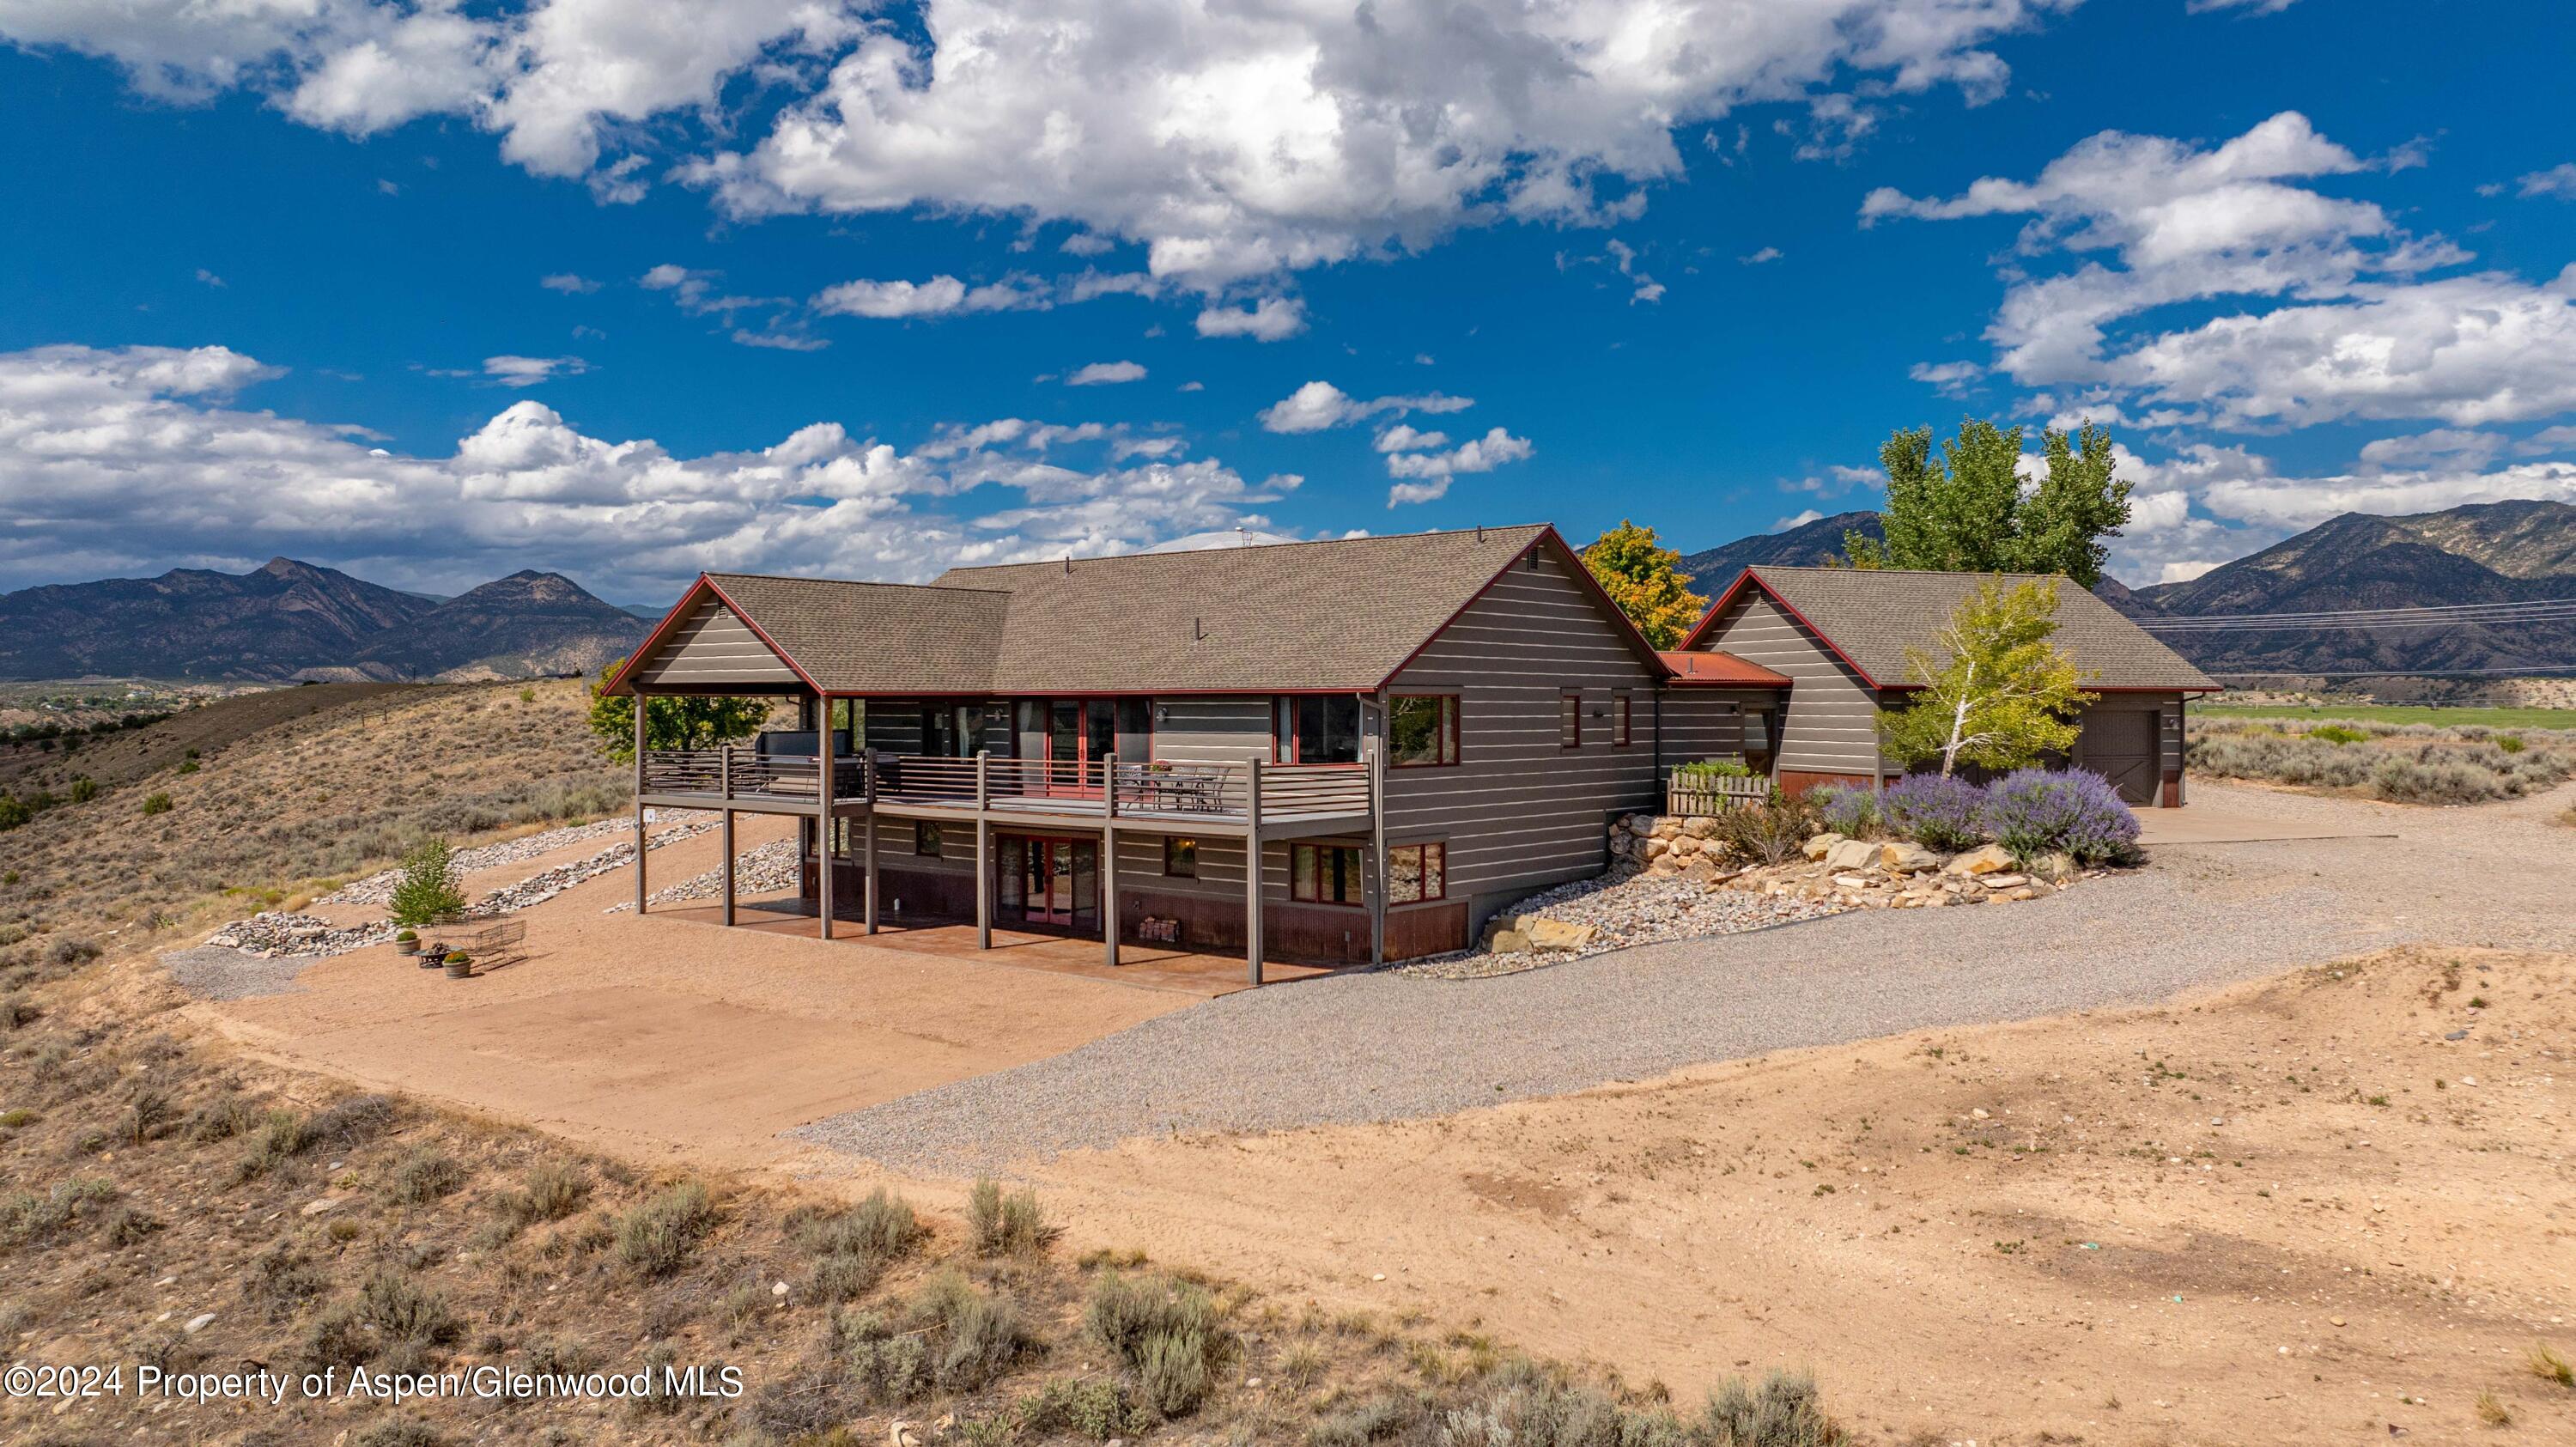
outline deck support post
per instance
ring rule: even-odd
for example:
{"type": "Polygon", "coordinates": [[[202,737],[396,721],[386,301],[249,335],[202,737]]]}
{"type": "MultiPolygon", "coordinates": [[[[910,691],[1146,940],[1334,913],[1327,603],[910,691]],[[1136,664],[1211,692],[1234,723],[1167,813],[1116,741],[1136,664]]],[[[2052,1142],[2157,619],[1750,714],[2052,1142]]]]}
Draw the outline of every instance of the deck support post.
{"type": "Polygon", "coordinates": [[[1254,755],[1249,761],[1247,773],[1245,850],[1245,914],[1247,977],[1250,985],[1257,987],[1263,983],[1263,929],[1262,910],[1264,853],[1262,835],[1262,786],[1263,760],[1254,755]]]}
{"type": "Polygon", "coordinates": [[[817,751],[818,774],[817,789],[819,939],[830,941],[834,935],[834,881],[835,867],[833,849],[836,822],[833,807],[833,790],[835,769],[832,708],[829,694],[821,696],[817,751]]]}
{"type": "Polygon", "coordinates": [[[864,751],[866,812],[863,831],[866,857],[863,892],[864,932],[870,936],[878,932],[878,905],[879,901],[877,804],[879,789],[876,750],[864,751]]]}
{"type": "Polygon", "coordinates": [[[647,911],[646,860],[647,856],[646,809],[643,801],[646,783],[647,696],[640,691],[635,692],[633,713],[635,778],[634,787],[634,843],[636,851],[634,909],[639,916],[647,911]]]}
{"type": "Polygon", "coordinates": [[[1370,810],[1370,833],[1368,885],[1370,928],[1370,962],[1373,967],[1385,963],[1385,927],[1387,914],[1389,873],[1385,824],[1384,769],[1389,719],[1385,694],[1379,694],[1378,732],[1363,741],[1370,810]]]}
{"type": "Polygon", "coordinates": [[[734,745],[720,745],[719,772],[719,797],[724,802],[720,814],[720,880],[722,891],[721,923],[728,927],[736,924],[735,835],[735,812],[731,807],[734,745]]]}
{"type": "Polygon", "coordinates": [[[1120,924],[1117,894],[1116,835],[1115,822],[1117,815],[1117,755],[1114,751],[1103,759],[1103,822],[1100,867],[1101,911],[1104,939],[1105,964],[1113,968],[1120,965],[1120,924]]]}
{"type": "Polygon", "coordinates": [[[989,806],[989,750],[979,749],[976,755],[975,792],[977,815],[975,826],[976,917],[978,949],[991,949],[991,924],[993,883],[991,857],[991,825],[987,813],[989,806]]]}

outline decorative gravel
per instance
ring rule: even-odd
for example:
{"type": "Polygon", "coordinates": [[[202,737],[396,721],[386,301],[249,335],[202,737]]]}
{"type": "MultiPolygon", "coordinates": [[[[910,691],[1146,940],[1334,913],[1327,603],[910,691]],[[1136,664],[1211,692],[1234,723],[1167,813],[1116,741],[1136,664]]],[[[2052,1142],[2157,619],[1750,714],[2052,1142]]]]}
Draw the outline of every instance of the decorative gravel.
{"type": "MultiPolygon", "coordinates": [[[[575,844],[603,839],[622,839],[631,843],[633,821],[622,817],[553,829],[515,839],[458,850],[453,857],[459,872],[474,872],[530,860],[575,844]]],[[[390,869],[357,881],[316,902],[327,905],[388,905],[401,877],[400,869],[390,869]]],[[[652,836],[653,849],[710,830],[721,821],[712,811],[656,810],[652,822],[669,825],[652,836]]]]}
{"type": "MultiPolygon", "coordinates": [[[[738,854],[735,860],[735,884],[737,897],[778,892],[801,886],[800,840],[792,838],[775,841],[738,854]]],[[[712,870],[651,893],[648,903],[656,905],[718,899],[722,892],[722,870],[712,870]]],[[[609,905],[602,913],[628,912],[632,910],[632,900],[609,905]]]]}
{"type": "Polygon", "coordinates": [[[1524,951],[1502,955],[1473,950],[1396,965],[1390,972],[1414,978],[1445,980],[1487,979],[1646,944],[1720,936],[1820,918],[1843,912],[1843,907],[1827,902],[1726,890],[1710,891],[1700,883],[1668,876],[1639,875],[1620,882],[1597,880],[1579,881],[1547,890],[1512,907],[1515,914],[1539,913],[1567,923],[1594,927],[1592,942],[1579,951],[1524,951]]]}

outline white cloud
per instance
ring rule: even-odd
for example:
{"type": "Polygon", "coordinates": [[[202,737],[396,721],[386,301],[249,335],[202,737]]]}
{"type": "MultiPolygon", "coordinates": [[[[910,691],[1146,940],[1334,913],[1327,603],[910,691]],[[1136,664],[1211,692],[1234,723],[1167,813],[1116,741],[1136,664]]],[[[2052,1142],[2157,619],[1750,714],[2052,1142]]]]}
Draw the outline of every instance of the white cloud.
{"type": "Polygon", "coordinates": [[[2369,442],[2360,449],[2359,458],[2366,472],[2411,467],[2446,460],[2458,467],[2473,469],[2482,467],[2501,452],[2509,439],[2500,433],[2460,429],[2437,429],[2414,435],[2383,438],[2369,442]]]}
{"type": "Polygon", "coordinates": [[[924,282],[856,280],[829,287],[815,297],[812,306],[821,313],[887,319],[943,315],[963,307],[968,287],[954,276],[937,275],[924,282]]]}
{"type": "Polygon", "coordinates": [[[1438,431],[1420,431],[1405,423],[1397,423],[1379,432],[1373,444],[1378,452],[1385,453],[1441,448],[1448,445],[1450,439],[1446,433],[1438,431]]]}
{"type": "Polygon", "coordinates": [[[2462,426],[2545,416],[2576,404],[2576,270],[2539,285],[2497,272],[2426,278],[2470,258],[2447,240],[2407,235],[2375,202],[2328,196],[2296,181],[2409,165],[2411,154],[2370,162],[2318,135],[2303,116],[2287,111],[2214,148],[2108,131],[2077,144],[2028,183],[1988,176],[1954,197],[1919,199],[1882,187],[1864,200],[1862,222],[2026,214],[2002,305],[1985,335],[1998,346],[1996,370],[2027,386],[2075,386],[2106,411],[2143,403],[2226,428],[2257,430],[2357,419],[2432,418],[2462,426]],[[2238,308],[2174,331],[2135,324],[2163,307],[2218,301],[2238,308]],[[2055,253],[2081,259],[2047,274],[2040,263],[2055,253]]]}
{"type": "Polygon", "coordinates": [[[2554,167],[2524,175],[2518,180],[2518,194],[2525,198],[2545,197],[2563,200],[2576,200],[2576,163],[2562,163],[2554,167]]]}
{"type": "Polygon", "coordinates": [[[1303,332],[1307,325],[1302,302],[1291,298],[1266,297],[1247,308],[1212,305],[1202,310],[1196,318],[1196,331],[1203,337],[1248,337],[1265,342],[1279,341],[1303,332]]]}
{"type": "Polygon", "coordinates": [[[1390,488],[1388,507],[1430,501],[1444,496],[1454,475],[1480,473],[1533,456],[1534,448],[1528,439],[1512,436],[1498,425],[1480,437],[1445,452],[1392,452],[1385,457],[1390,477],[1415,480],[1398,482],[1390,488]]]}
{"type": "Polygon", "coordinates": [[[1822,519],[1826,515],[1810,507],[1790,516],[1778,519],[1772,524],[1771,531],[1777,532],[1790,530],[1822,519]]]}
{"type": "Polygon", "coordinates": [[[575,273],[556,273],[540,278],[539,285],[546,289],[569,295],[593,293],[600,289],[601,283],[575,273]]]}
{"type": "Polygon", "coordinates": [[[483,373],[503,385],[516,388],[538,384],[559,375],[578,375],[589,370],[589,364],[578,356],[536,357],[504,354],[488,357],[483,362],[483,373]]]}
{"type": "Polygon", "coordinates": [[[1774,246],[1765,246],[1754,252],[1737,257],[1740,264],[1747,265],[1762,265],[1781,259],[1784,254],[1780,249],[1774,246]]]}
{"type": "Polygon", "coordinates": [[[2289,8],[2297,0],[2187,0],[2186,13],[2197,14],[2228,10],[2239,11],[2252,15],[2276,14],[2289,8]]]}
{"type": "Polygon", "coordinates": [[[519,400],[460,441],[451,456],[414,456],[367,444],[365,431],[235,407],[235,393],[279,373],[229,349],[50,347],[0,355],[0,512],[17,524],[0,538],[0,584],[153,571],[176,564],[242,566],[281,552],[336,561],[402,586],[458,588],[531,563],[564,570],[628,596],[669,595],[704,567],[919,580],[948,564],[1133,549],[1187,533],[1267,524],[1257,508],[1296,486],[1294,477],[1251,483],[1217,461],[1169,459],[1081,468],[1050,460],[1030,445],[1114,444],[1118,429],[1021,424],[1006,446],[997,435],[909,452],[817,422],[766,448],[676,457],[648,439],[614,442],[584,435],[544,404],[519,400]],[[951,510],[970,494],[986,511],[970,518],[951,510]]]}
{"type": "Polygon", "coordinates": [[[1909,368],[1908,376],[1913,380],[1933,386],[1945,396],[1962,397],[1985,373],[1985,367],[1970,361],[1961,360],[1943,363],[1916,363],[1909,368]]]}
{"type": "Polygon", "coordinates": [[[1141,380],[1147,375],[1147,368],[1132,361],[1122,360],[1113,362],[1097,362],[1082,366],[1064,380],[1067,386],[1086,386],[1119,384],[1141,380]]]}
{"type": "MultiPolygon", "coordinates": [[[[1702,125],[1750,103],[1798,102],[1821,118],[1873,116],[1834,87],[1898,96],[1954,84],[1976,99],[1997,93],[2008,72],[1985,44],[2072,4],[2068,0],[1575,0],[1540,6],[1490,0],[1435,6],[1184,6],[1135,11],[1088,0],[927,0],[899,26],[848,0],[533,0],[523,10],[468,8],[452,0],[134,0],[116,5],[0,0],[0,37],[114,58],[140,89],[170,97],[249,88],[298,122],[365,136],[426,115],[453,115],[500,136],[504,157],[541,175],[605,177],[604,200],[640,195],[646,154],[664,145],[697,157],[679,170],[736,214],[929,210],[1074,222],[1086,237],[1144,243],[1153,272],[1211,294],[1251,277],[1432,243],[1455,227],[1509,220],[1589,224],[1637,214],[1648,185],[1681,173],[1673,127],[1702,125]],[[756,141],[731,151],[728,84],[748,75],[784,102],[756,141]]],[[[1829,129],[1842,144],[1857,124],[1840,118],[1829,129]]]]}
{"type": "Polygon", "coordinates": [[[220,289],[227,286],[225,279],[205,268],[201,267],[195,270],[195,279],[207,286],[220,289]]]}
{"type": "Polygon", "coordinates": [[[1386,412],[1399,416],[1416,411],[1438,415],[1471,408],[1474,399],[1450,396],[1435,392],[1421,395],[1390,395],[1364,401],[1351,397],[1329,382],[1318,380],[1305,383],[1292,394],[1258,414],[1265,429],[1277,433],[1308,433],[1354,424],[1386,412]]]}

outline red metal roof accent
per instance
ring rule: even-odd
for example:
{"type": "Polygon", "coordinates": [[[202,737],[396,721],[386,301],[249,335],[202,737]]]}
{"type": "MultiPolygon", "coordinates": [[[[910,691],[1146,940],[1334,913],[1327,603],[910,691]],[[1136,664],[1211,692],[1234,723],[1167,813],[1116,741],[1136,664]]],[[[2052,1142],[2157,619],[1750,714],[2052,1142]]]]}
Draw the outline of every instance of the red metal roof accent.
{"type": "Polygon", "coordinates": [[[1795,681],[1790,677],[1719,649],[1699,651],[1662,651],[1657,654],[1672,675],[1670,682],[1676,685],[1787,688],[1795,681]]]}

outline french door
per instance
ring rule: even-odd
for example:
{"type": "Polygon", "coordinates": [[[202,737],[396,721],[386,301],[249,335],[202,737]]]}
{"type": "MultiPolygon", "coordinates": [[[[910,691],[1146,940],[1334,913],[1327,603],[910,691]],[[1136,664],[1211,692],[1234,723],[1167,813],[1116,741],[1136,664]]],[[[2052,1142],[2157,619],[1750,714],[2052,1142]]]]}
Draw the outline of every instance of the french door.
{"type": "Polygon", "coordinates": [[[1079,929],[1098,926],[1098,845],[1096,841],[1048,836],[1005,834],[997,836],[998,901],[1002,917],[1009,922],[1079,929]]]}
{"type": "Polygon", "coordinates": [[[1048,793],[1096,796],[1103,785],[1104,759],[1115,753],[1130,762],[1143,762],[1151,753],[1150,703],[1144,698],[1059,698],[1022,701],[1019,706],[1023,751],[1048,761],[1045,789],[1048,793]]]}

